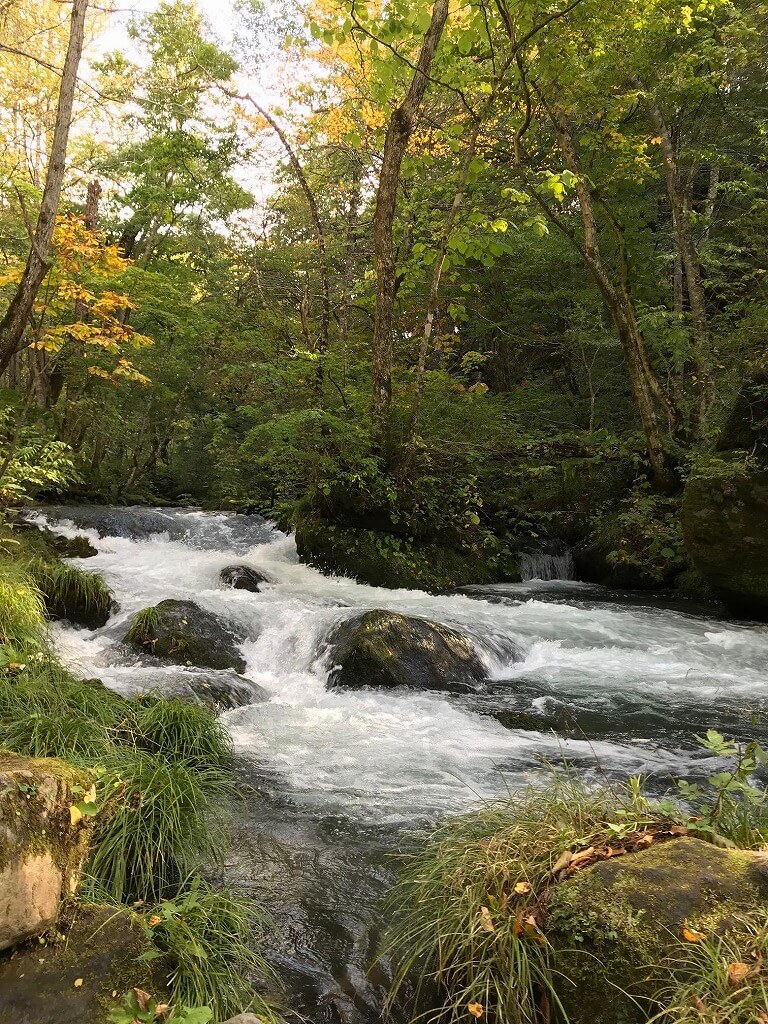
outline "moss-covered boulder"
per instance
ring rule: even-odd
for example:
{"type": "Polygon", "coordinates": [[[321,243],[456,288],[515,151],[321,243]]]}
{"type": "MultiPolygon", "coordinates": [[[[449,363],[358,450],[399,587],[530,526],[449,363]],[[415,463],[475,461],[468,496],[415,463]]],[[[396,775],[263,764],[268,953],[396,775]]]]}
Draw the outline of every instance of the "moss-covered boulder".
{"type": "Polygon", "coordinates": [[[359,688],[367,687],[382,688],[408,687],[413,689],[463,692],[474,689],[486,676],[486,670],[471,641],[456,631],[434,622],[386,611],[374,610],[344,621],[336,627],[329,638],[332,667],[328,680],[330,687],[359,688]]]}
{"type": "Polygon", "coordinates": [[[152,608],[142,610],[134,616],[130,629],[124,638],[126,642],[158,657],[177,663],[217,669],[233,669],[237,672],[243,672],[247,665],[238,648],[245,638],[212,612],[203,609],[193,602],[180,600],[166,600],[152,608]]]}
{"type": "Polygon", "coordinates": [[[44,932],[55,923],[63,900],[76,891],[87,852],[91,818],[87,816],[76,821],[69,808],[83,800],[94,782],[89,776],[60,761],[47,759],[35,760],[0,751],[0,951],[44,932]]]}
{"type": "Polygon", "coordinates": [[[300,560],[325,572],[349,577],[374,586],[444,592],[468,585],[520,580],[519,559],[514,556],[502,562],[495,553],[479,549],[475,550],[369,529],[360,529],[331,523],[315,514],[305,514],[296,523],[296,544],[300,560]]]}
{"type": "Polygon", "coordinates": [[[688,836],[655,845],[647,850],[602,861],[554,887],[548,909],[547,935],[554,947],[558,991],[572,1024],[640,1024],[652,1015],[654,997],[663,983],[665,962],[677,955],[686,936],[718,934],[737,924],[738,914],[764,907],[768,896],[768,856],[722,849],[688,836]]]}
{"type": "Polygon", "coordinates": [[[720,436],[713,458],[698,468],[687,481],[683,498],[682,523],[686,548],[694,565],[721,600],[737,615],[768,622],[768,370],[757,369],[742,387],[720,436]]]}
{"type": "Polygon", "coordinates": [[[0,958],[0,1024],[108,1024],[110,1010],[118,1005],[125,992],[135,987],[159,994],[147,961],[140,958],[152,949],[137,915],[126,909],[86,905],[80,905],[68,911],[69,919],[60,921],[57,934],[51,934],[44,946],[36,942],[0,958]]]}
{"type": "Polygon", "coordinates": [[[247,565],[233,565],[224,568],[220,574],[220,580],[223,585],[233,589],[244,590],[252,592],[259,592],[262,583],[269,583],[273,582],[269,576],[247,565]]]}

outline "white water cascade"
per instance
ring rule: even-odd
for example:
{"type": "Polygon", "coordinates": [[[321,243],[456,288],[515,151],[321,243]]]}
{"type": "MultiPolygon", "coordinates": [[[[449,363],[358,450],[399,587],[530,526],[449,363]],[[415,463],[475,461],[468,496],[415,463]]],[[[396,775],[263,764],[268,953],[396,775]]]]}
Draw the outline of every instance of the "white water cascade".
{"type": "Polygon", "coordinates": [[[542,762],[567,759],[585,773],[648,774],[661,789],[673,775],[693,775],[709,767],[692,734],[713,726],[741,736],[759,734],[768,700],[768,632],[765,627],[720,620],[693,608],[649,603],[647,599],[547,577],[569,575],[566,552],[540,557],[567,561],[530,566],[541,579],[444,596],[372,587],[325,575],[298,562],[293,540],[260,518],[199,511],[66,507],[41,510],[34,518],[65,536],[86,533],[99,555],[74,563],[103,574],[120,607],[104,628],[92,632],[60,623],[54,627],[59,652],[74,671],[128,694],[162,686],[196,670],[165,666],[149,655],[138,655],[120,643],[133,612],[168,598],[190,599],[238,626],[245,637],[246,678],[266,691],[266,699],[226,712],[224,718],[255,793],[240,824],[240,839],[228,861],[228,878],[259,897],[287,923],[274,957],[293,982],[296,1006],[314,1020],[379,1020],[376,978],[366,977],[376,902],[391,873],[384,860],[404,832],[546,777],[542,762]],[[391,609],[448,624],[471,637],[487,666],[487,683],[471,694],[328,690],[326,637],[337,621],[372,608],[391,609]],[[234,564],[252,565],[273,580],[257,593],[224,588],[218,580],[221,568],[234,564]]]}

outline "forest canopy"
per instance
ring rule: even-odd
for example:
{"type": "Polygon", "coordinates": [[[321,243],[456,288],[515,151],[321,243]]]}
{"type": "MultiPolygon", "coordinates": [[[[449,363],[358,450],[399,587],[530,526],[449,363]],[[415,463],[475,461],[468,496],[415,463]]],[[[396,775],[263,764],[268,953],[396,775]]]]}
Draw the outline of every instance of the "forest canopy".
{"type": "Polygon", "coordinates": [[[0,7],[0,369],[2,376],[0,499],[4,505],[57,490],[113,501],[163,501],[256,510],[305,527],[304,547],[316,550],[318,531],[333,530],[341,547],[352,529],[376,535],[377,556],[413,567],[419,545],[439,545],[491,563],[487,578],[503,577],[505,560],[522,538],[552,535],[599,548],[611,564],[635,567],[635,583],[666,584],[690,571],[679,518],[685,480],[741,478],[760,465],[767,311],[765,238],[767,229],[766,4],[749,0],[558,0],[436,0],[433,6],[406,1],[312,0],[298,5],[239,0],[227,25],[211,25],[192,0],[163,0],[129,22],[86,0],[10,0],[0,7]],[[751,434],[723,442],[734,404],[747,393],[751,434]]]}

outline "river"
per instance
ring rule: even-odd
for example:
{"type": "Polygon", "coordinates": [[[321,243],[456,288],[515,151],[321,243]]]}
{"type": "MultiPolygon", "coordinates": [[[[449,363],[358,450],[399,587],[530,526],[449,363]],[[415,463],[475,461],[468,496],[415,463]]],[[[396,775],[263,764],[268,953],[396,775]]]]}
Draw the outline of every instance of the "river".
{"type": "Polygon", "coordinates": [[[713,726],[740,737],[761,735],[768,701],[768,632],[765,627],[719,619],[706,608],[562,580],[484,587],[449,596],[376,588],[323,574],[299,563],[293,540],[259,517],[187,509],[65,507],[40,509],[32,518],[67,536],[86,533],[99,555],[73,563],[103,573],[120,606],[105,627],[94,632],[56,623],[53,636],[62,657],[77,674],[98,678],[124,694],[172,687],[195,671],[165,666],[120,644],[132,613],[167,598],[190,599],[236,625],[249,638],[243,645],[247,678],[267,692],[250,705],[223,712],[241,764],[243,800],[238,808],[235,841],[223,869],[227,882],[257,897],[272,913],[279,930],[270,955],[285,980],[287,1002],[312,1022],[377,1022],[387,978],[386,963],[370,971],[380,928],[376,908],[393,875],[392,855],[416,831],[545,777],[546,763],[567,760],[587,775],[621,777],[642,772],[661,791],[676,777],[698,775],[712,766],[693,735],[713,726]],[[327,690],[330,661],[324,640],[337,621],[372,608],[390,609],[451,625],[472,638],[487,667],[487,683],[471,694],[327,690]],[[222,588],[218,572],[232,563],[252,565],[273,579],[258,593],[222,588]]]}

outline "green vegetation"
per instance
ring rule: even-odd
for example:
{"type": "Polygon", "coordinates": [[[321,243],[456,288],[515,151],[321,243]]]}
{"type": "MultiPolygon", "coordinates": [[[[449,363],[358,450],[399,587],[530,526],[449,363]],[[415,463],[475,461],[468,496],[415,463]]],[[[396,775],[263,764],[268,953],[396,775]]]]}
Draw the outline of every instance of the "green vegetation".
{"type": "MultiPolygon", "coordinates": [[[[731,760],[731,766],[701,787],[680,786],[682,801],[649,802],[636,779],[625,789],[591,788],[567,775],[552,773],[545,786],[445,824],[405,860],[387,907],[390,926],[384,952],[399,964],[389,998],[392,1002],[412,990],[414,1011],[430,1020],[461,1020],[469,1014],[499,1024],[538,1024],[543,1012],[580,1021],[646,1021],[659,1006],[678,1005],[699,990],[724,1010],[735,1005],[726,974],[735,945],[765,940],[764,923],[758,927],[764,895],[749,850],[764,848],[768,833],[766,788],[755,785],[754,772],[768,755],[753,743],[742,749],[713,731],[704,742],[709,750],[731,760]],[[704,959],[710,968],[699,975],[704,959]]],[[[759,956],[749,962],[750,1005],[768,1012],[759,956]]],[[[658,1019],[676,1020],[671,1008],[658,1019]]]]}

